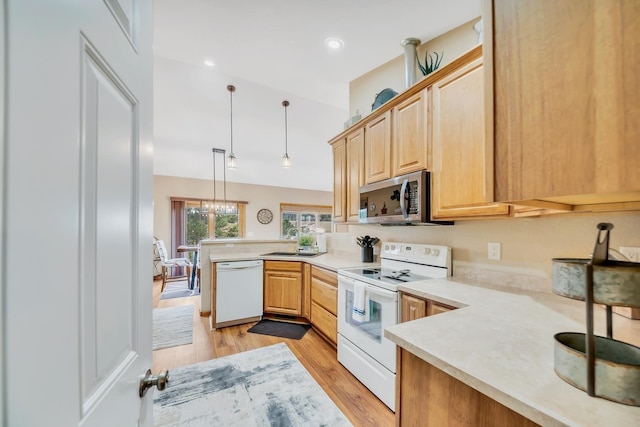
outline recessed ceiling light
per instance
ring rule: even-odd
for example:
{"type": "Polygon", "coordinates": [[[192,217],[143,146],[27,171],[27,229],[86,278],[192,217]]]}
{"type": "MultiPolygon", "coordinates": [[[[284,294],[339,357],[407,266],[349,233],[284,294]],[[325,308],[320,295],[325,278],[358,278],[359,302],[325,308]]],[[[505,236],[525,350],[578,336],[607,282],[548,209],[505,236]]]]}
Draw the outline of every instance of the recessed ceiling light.
{"type": "Polygon", "coordinates": [[[335,37],[329,37],[331,38],[327,38],[324,42],[325,46],[329,48],[330,49],[336,50],[341,48],[344,46],[344,42],[340,39],[335,37]]]}
{"type": "Polygon", "coordinates": [[[204,65],[205,65],[209,67],[214,67],[215,63],[211,60],[209,59],[205,59],[204,61],[204,65]]]}

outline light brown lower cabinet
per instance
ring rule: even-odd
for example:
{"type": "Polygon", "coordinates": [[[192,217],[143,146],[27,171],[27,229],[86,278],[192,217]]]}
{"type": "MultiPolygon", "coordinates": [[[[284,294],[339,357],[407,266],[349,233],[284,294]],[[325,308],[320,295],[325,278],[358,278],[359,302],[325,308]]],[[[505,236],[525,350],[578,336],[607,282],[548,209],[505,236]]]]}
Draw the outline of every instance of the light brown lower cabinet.
{"type": "Polygon", "coordinates": [[[405,322],[421,318],[446,312],[455,309],[455,307],[450,306],[434,301],[418,297],[404,293],[401,293],[401,322],[405,322]]]}
{"type": "Polygon", "coordinates": [[[337,273],[314,266],[311,266],[311,323],[315,329],[319,332],[335,346],[337,342],[337,273]]]}
{"type": "Polygon", "coordinates": [[[264,266],[264,313],[281,314],[295,316],[301,316],[303,311],[303,262],[278,261],[265,261],[264,266]]]}
{"type": "Polygon", "coordinates": [[[500,426],[519,427],[531,427],[537,424],[449,375],[404,349],[398,347],[396,386],[396,425],[401,426],[439,427],[444,426],[475,427],[496,427],[500,426]]]}

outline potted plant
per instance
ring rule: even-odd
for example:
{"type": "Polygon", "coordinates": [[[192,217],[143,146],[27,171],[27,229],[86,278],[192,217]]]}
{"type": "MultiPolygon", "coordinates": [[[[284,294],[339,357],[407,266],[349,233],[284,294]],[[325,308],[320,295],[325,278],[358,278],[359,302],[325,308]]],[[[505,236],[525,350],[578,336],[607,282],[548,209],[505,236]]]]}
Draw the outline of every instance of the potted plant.
{"type": "Polygon", "coordinates": [[[426,50],[425,55],[424,67],[420,62],[416,52],[416,57],[418,64],[418,66],[424,76],[426,76],[432,72],[438,69],[442,61],[443,55],[443,51],[439,56],[437,52],[434,51],[435,61],[430,54],[426,50]]]}
{"type": "Polygon", "coordinates": [[[298,237],[298,242],[299,248],[301,252],[311,252],[314,241],[314,240],[313,236],[309,235],[302,235],[298,237]]]}

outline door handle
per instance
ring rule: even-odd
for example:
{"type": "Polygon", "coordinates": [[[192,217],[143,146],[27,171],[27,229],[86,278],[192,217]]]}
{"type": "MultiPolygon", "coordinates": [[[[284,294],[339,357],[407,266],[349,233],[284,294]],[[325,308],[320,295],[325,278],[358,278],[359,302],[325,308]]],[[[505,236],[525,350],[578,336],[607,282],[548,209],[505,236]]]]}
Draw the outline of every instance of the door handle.
{"type": "Polygon", "coordinates": [[[139,388],[139,395],[141,398],[145,395],[147,390],[153,386],[157,386],[158,390],[164,390],[169,380],[169,370],[163,370],[156,376],[152,376],[152,372],[149,368],[142,379],[141,377],[139,388]]]}
{"type": "Polygon", "coordinates": [[[400,205],[402,214],[404,219],[408,219],[408,208],[405,203],[405,197],[404,197],[407,190],[408,183],[408,179],[405,179],[402,184],[400,192],[400,205]]]}

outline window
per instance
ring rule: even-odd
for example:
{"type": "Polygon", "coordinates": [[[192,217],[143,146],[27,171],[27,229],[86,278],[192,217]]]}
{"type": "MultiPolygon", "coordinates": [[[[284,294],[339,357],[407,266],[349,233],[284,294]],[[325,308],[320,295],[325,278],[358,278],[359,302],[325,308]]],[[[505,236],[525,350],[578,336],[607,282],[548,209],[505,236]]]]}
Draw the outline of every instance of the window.
{"type": "Polygon", "coordinates": [[[175,248],[181,245],[196,245],[203,239],[226,238],[233,238],[244,237],[246,202],[236,201],[227,201],[225,206],[224,201],[217,201],[197,199],[171,198],[172,212],[172,236],[175,248]]]}
{"type": "Polygon", "coordinates": [[[332,210],[331,206],[282,204],[280,204],[281,218],[281,238],[290,239],[294,239],[299,235],[316,232],[319,228],[327,232],[331,232],[332,218],[332,210]]]}

